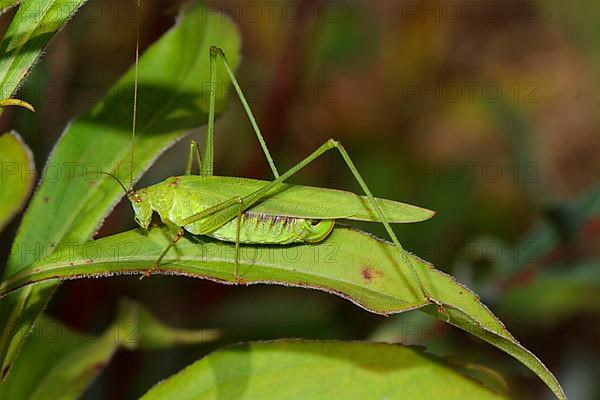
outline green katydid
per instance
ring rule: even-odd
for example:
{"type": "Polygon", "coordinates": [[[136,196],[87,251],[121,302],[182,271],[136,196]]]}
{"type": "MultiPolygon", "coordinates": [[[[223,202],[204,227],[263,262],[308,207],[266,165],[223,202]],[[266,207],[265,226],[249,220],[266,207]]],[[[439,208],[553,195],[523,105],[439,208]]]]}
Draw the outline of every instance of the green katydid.
{"type": "MultiPolygon", "coordinates": [[[[209,114],[204,153],[202,158],[197,141],[191,141],[184,175],[166,178],[163,182],[141,189],[133,189],[133,168],[128,189],[113,174],[105,173],[116,179],[122,187],[133,208],[137,224],[148,230],[154,211],[159,215],[163,223],[173,229],[174,237],[144,276],[148,276],[159,269],[163,259],[187,231],[194,235],[206,235],[219,240],[235,243],[235,280],[242,282],[239,269],[240,255],[240,244],[287,245],[293,243],[313,243],[325,240],[335,227],[335,221],[341,219],[381,222],[398,250],[402,248],[390,224],[417,222],[431,218],[435,212],[420,207],[374,197],[344,147],[337,141],[330,139],[286,172],[279,174],[253,114],[223,51],[216,47],[210,47],[209,52],[210,61],[209,114]],[[213,148],[216,90],[216,61],[220,59],[247,115],[274,177],[271,182],[244,178],[215,176],[213,172],[213,148]],[[362,196],[346,191],[288,184],[284,182],[323,154],[332,149],[336,149],[366,195],[362,196]],[[199,175],[191,174],[194,158],[198,164],[199,175]]],[[[132,143],[132,166],[134,161],[139,45],[139,24],[136,51],[132,143]]],[[[428,300],[433,301],[411,265],[411,274],[428,300]]]]}

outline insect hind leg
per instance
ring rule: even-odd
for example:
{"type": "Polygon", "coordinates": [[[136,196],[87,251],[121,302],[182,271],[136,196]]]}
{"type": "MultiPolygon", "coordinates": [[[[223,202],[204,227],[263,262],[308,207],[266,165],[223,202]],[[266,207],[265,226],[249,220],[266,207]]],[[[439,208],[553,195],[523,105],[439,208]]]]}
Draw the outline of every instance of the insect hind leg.
{"type": "MultiPolygon", "coordinates": [[[[311,163],[323,154],[332,149],[337,149],[345,163],[352,173],[355,179],[359,184],[368,199],[370,205],[377,215],[379,222],[383,224],[394,245],[401,251],[403,249],[381,207],[377,202],[371,192],[349,155],[341,143],[333,139],[329,139],[318,148],[298,163],[274,180],[260,189],[244,197],[245,207],[250,207],[259,200],[274,187],[280,184],[292,176],[311,163]]],[[[443,309],[443,304],[432,297],[424,286],[410,258],[405,258],[408,260],[409,270],[414,281],[418,286],[421,294],[427,302],[436,304],[439,308],[443,309]]]]}
{"type": "MultiPolygon", "coordinates": [[[[369,203],[376,213],[380,223],[382,223],[386,231],[394,244],[399,250],[403,249],[380,205],[375,199],[372,193],[368,187],[351,158],[342,144],[338,141],[331,139],[327,142],[329,147],[337,149],[346,165],[369,200],[369,203]]],[[[405,258],[410,267],[409,269],[412,277],[418,286],[424,297],[428,302],[435,303],[447,316],[447,314],[441,303],[433,299],[429,292],[424,286],[410,258],[405,258]]]]}

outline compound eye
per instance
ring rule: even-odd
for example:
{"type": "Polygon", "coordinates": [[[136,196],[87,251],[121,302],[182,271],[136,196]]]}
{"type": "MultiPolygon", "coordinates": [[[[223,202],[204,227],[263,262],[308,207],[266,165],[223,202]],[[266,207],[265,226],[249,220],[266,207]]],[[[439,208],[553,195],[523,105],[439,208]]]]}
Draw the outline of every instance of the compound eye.
{"type": "Polygon", "coordinates": [[[140,203],[142,202],[141,198],[138,196],[135,197],[135,202],[140,203]]]}

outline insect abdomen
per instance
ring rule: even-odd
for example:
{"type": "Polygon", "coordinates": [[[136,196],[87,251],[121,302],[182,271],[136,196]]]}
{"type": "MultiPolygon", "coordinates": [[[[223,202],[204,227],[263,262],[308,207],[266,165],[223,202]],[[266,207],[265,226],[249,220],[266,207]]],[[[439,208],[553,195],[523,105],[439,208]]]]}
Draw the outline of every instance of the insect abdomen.
{"type": "MultiPolygon", "coordinates": [[[[241,218],[240,235],[240,242],[250,244],[286,244],[302,242],[317,242],[323,240],[332,230],[335,222],[331,220],[314,221],[307,219],[282,216],[276,216],[245,212],[241,218]]],[[[207,235],[220,240],[234,242],[236,241],[236,235],[237,219],[234,219],[207,235]]]]}

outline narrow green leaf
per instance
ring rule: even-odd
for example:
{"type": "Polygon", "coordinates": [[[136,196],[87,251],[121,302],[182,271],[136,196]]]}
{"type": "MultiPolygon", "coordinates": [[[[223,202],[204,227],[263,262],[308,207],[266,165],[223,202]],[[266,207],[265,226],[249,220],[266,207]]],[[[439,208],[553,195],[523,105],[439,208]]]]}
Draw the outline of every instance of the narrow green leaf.
{"type": "MultiPolygon", "coordinates": [[[[431,265],[407,252],[400,253],[397,248],[370,235],[345,227],[337,227],[325,241],[311,245],[283,246],[242,246],[240,272],[244,284],[266,283],[313,288],[339,295],[374,313],[393,314],[420,308],[474,335],[507,352],[535,372],[561,400],[565,396],[558,382],[544,364],[518,342],[503,325],[479,300],[478,296],[449,276],[435,269],[431,265]],[[436,301],[444,305],[445,312],[440,312],[420,295],[418,284],[412,280],[408,270],[410,262],[418,272],[421,280],[436,301]]],[[[80,245],[64,246],[48,257],[15,275],[0,285],[0,296],[25,285],[49,279],[71,279],[89,276],[110,276],[116,274],[142,274],[151,266],[169,242],[170,236],[166,229],[153,229],[148,232],[133,230],[80,245]]],[[[235,246],[231,244],[189,235],[178,242],[176,249],[167,255],[158,273],[180,275],[209,279],[225,283],[235,284],[234,273],[235,246]]]]}
{"type": "Polygon", "coordinates": [[[32,153],[28,147],[17,133],[13,131],[0,136],[0,232],[5,226],[22,208],[33,187],[35,179],[35,167],[32,153]]]}
{"type": "Polygon", "coordinates": [[[199,343],[218,338],[218,332],[211,330],[190,331],[170,328],[164,325],[140,305],[130,301],[124,301],[121,305],[117,320],[99,336],[93,336],[75,331],[58,322],[47,317],[40,318],[8,377],[0,385],[0,399],[27,399],[31,400],[60,399],[78,399],[92,381],[108,363],[116,351],[121,348],[130,349],[139,349],[168,347],[174,344],[172,338],[184,335],[189,339],[186,343],[199,343]],[[160,331],[156,330],[155,326],[161,326],[160,331]],[[148,337],[154,338],[149,343],[148,337]]]}
{"type": "Polygon", "coordinates": [[[17,1],[5,0],[0,3],[0,13],[20,2],[19,8],[0,44],[0,99],[5,99],[11,97],[23,81],[51,39],[86,1],[84,0],[27,0],[17,1]]]}
{"type": "Polygon", "coordinates": [[[333,399],[378,399],[395,398],[418,399],[500,399],[504,397],[482,386],[479,382],[461,374],[438,359],[414,348],[378,343],[289,341],[282,341],[241,344],[215,352],[189,366],[156,386],[143,396],[142,400],[185,399],[199,398],[206,399],[237,398],[260,399],[333,399]]]}
{"type": "Polygon", "coordinates": [[[159,320],[147,310],[136,303],[129,301],[122,301],[120,309],[119,321],[128,321],[129,331],[134,330],[136,334],[134,347],[145,349],[157,349],[166,348],[177,345],[202,343],[212,341],[217,339],[221,336],[221,332],[217,330],[198,330],[178,329],[166,325],[159,320]]]}
{"type": "MultiPolygon", "coordinates": [[[[131,114],[134,73],[132,68],[92,110],[80,116],[68,126],[53,151],[45,167],[45,176],[24,217],[5,271],[5,278],[13,274],[52,251],[61,243],[83,242],[91,237],[122,194],[121,188],[109,178],[85,179],[82,173],[101,170],[114,172],[128,183],[130,167],[131,114]]],[[[232,65],[238,65],[239,37],[232,23],[221,16],[207,13],[205,5],[199,3],[185,11],[178,19],[176,25],[148,49],[140,61],[139,78],[138,135],[136,142],[134,169],[134,181],[147,169],[159,154],[190,130],[206,122],[208,106],[209,48],[213,44],[225,50],[232,65]]],[[[0,358],[2,362],[2,374],[5,375],[16,355],[25,336],[56,288],[56,283],[47,283],[11,296],[0,304],[0,325],[3,329],[0,339],[0,358]]],[[[228,81],[224,71],[220,69],[217,74],[219,87],[226,87],[228,81]]],[[[224,103],[224,89],[218,99],[218,107],[222,110],[224,103]]]]}
{"type": "Polygon", "coordinates": [[[17,99],[2,99],[4,100],[0,100],[0,114],[2,113],[2,109],[6,107],[21,107],[27,109],[32,112],[36,112],[34,106],[27,102],[23,100],[17,99]]]}

